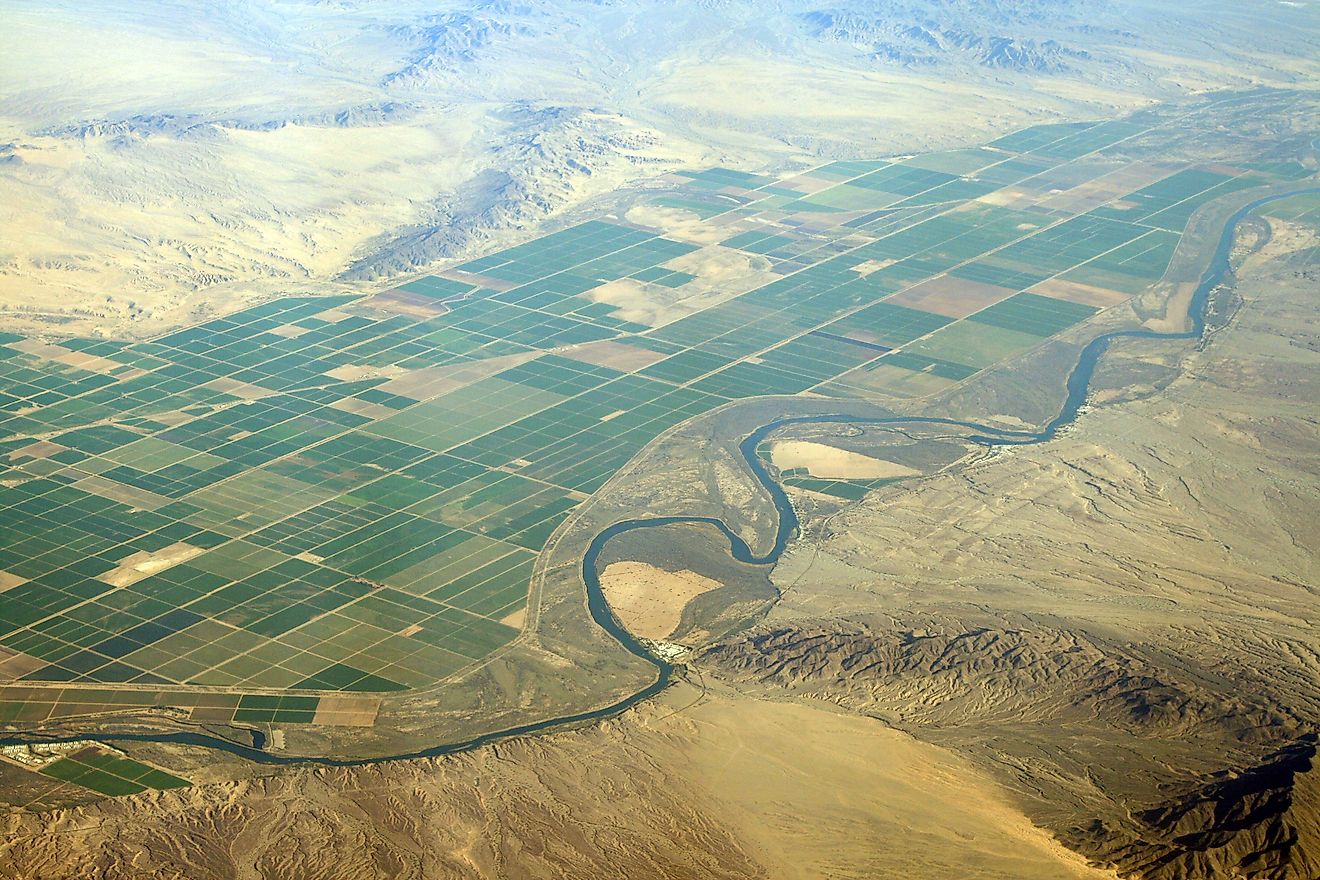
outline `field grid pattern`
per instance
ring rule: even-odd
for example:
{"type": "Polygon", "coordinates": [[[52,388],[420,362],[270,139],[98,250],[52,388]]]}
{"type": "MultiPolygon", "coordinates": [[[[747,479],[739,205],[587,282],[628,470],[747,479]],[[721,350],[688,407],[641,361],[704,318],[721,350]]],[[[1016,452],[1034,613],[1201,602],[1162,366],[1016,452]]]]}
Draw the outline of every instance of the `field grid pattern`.
{"type": "MultiPolygon", "coordinates": [[[[1288,176],[1289,168],[1161,168],[1137,188],[1107,188],[1096,155],[1120,158],[1124,139],[1151,133],[1128,122],[1036,126],[982,147],[893,161],[840,161],[778,180],[721,168],[683,174],[651,204],[688,212],[716,232],[696,239],[611,218],[588,221],[373,295],[282,298],[141,343],[78,338],[51,343],[0,333],[0,683],[0,721],[29,722],[135,705],[182,705],[198,719],[282,723],[370,723],[372,709],[326,702],[430,687],[486,661],[521,635],[535,559],[565,518],[660,433],[727,402],[760,395],[911,396],[941,391],[1086,320],[1161,278],[1193,210],[1213,197],[1288,176]],[[763,270],[763,282],[656,326],[597,295],[602,286],[623,284],[678,300],[703,284],[701,257],[738,254],[763,270]],[[1068,212],[1066,182],[1087,192],[1086,210],[1068,212]]],[[[94,756],[50,767],[111,789],[170,786],[94,756]]],[[[856,485],[785,474],[791,484],[853,500],[880,482],[856,485]]]]}

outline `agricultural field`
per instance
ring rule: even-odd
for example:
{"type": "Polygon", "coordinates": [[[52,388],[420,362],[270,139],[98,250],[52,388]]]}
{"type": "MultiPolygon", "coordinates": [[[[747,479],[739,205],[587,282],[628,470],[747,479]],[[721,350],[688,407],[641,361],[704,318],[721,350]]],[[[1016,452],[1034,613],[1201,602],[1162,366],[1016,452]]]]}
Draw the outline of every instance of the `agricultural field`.
{"type": "Polygon", "coordinates": [[[27,782],[17,800],[10,801],[27,806],[54,801],[68,803],[189,787],[193,784],[187,779],[135,759],[116,749],[86,740],[78,740],[62,743],[40,743],[27,746],[0,746],[0,772],[5,772],[10,779],[24,778],[27,782]],[[17,770],[22,777],[13,776],[17,770]]]}
{"type": "Polygon", "coordinates": [[[158,790],[188,787],[190,782],[132,759],[114,754],[96,746],[89,746],[74,753],[57,759],[41,768],[40,773],[50,778],[81,787],[106,796],[119,796],[139,793],[149,789],[158,790]]]}
{"type": "MultiPolygon", "coordinates": [[[[167,706],[209,723],[371,725],[382,695],[433,688],[496,658],[523,636],[535,561],[560,524],[652,440],[674,426],[730,402],[765,395],[904,398],[940,392],[1126,301],[1162,276],[1193,210],[1218,195],[1289,178],[1291,166],[1195,167],[1147,162],[1124,175],[1124,141],[1158,134],[1131,122],[1036,126],[979,148],[896,160],[836,162],[779,179],[716,168],[679,176],[650,205],[700,222],[701,237],[613,216],[587,221],[382,292],[276,300],[144,342],[0,336],[0,722],[21,725],[167,706]],[[701,268],[737,258],[772,280],[690,300],[686,291],[718,289],[701,268]],[[667,319],[650,321],[611,293],[623,290],[671,304],[667,319]]],[[[788,482],[846,500],[885,481],[829,481],[790,471],[788,482]]],[[[158,787],[90,763],[85,773],[108,773],[125,785],[158,787]]]]}

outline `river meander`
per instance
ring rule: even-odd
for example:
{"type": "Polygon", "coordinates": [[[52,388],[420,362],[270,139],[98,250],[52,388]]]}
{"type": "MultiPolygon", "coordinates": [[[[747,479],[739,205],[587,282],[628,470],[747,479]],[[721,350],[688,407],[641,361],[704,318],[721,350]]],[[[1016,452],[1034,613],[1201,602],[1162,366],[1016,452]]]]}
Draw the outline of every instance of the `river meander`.
{"type": "Polygon", "coordinates": [[[902,417],[871,418],[839,414],[784,417],[757,428],[738,445],[743,461],[771,497],[779,517],[772,547],[760,556],[721,519],[692,516],[668,516],[619,521],[596,534],[583,556],[581,575],[586,585],[588,609],[595,622],[630,652],[656,667],[656,677],[649,685],[606,706],[502,729],[461,741],[439,744],[403,754],[370,758],[342,758],[272,754],[260,747],[264,739],[256,736],[252,747],[196,732],[91,734],[74,737],[9,736],[0,739],[0,746],[89,740],[110,743],[168,743],[221,750],[260,764],[349,767],[447,755],[473,749],[498,740],[546,731],[616,715],[662,691],[669,683],[675,667],[622,627],[610,610],[599,581],[599,558],[611,540],[624,533],[679,524],[700,524],[716,528],[728,541],[730,555],[739,562],[760,565],[775,564],[798,531],[799,520],[784,488],[769,474],[756,449],[773,431],[798,425],[826,423],[883,426],[932,425],[963,429],[971,442],[988,447],[1046,443],[1076,419],[1087,399],[1094,374],[1101,357],[1114,341],[1126,338],[1178,340],[1201,338],[1205,329],[1205,309],[1211,293],[1230,277],[1232,247],[1238,223],[1263,205],[1293,196],[1320,192],[1318,187],[1263,196],[1239,208],[1226,222],[1215,251],[1188,304],[1191,327],[1184,332],[1160,332],[1144,329],[1119,330],[1097,336],[1082,349],[1066,383],[1066,395],[1058,414],[1038,432],[1006,431],[974,422],[928,417],[902,417]]]}

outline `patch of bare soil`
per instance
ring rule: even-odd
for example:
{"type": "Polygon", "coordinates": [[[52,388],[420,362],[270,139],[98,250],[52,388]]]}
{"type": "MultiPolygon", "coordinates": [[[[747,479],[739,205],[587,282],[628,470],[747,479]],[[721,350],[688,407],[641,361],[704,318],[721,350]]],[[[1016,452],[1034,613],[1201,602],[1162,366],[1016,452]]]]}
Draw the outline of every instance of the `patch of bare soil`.
{"type": "Polygon", "coordinates": [[[812,476],[824,479],[879,479],[912,476],[920,473],[905,465],[820,443],[798,440],[788,440],[774,443],[771,448],[772,463],[781,470],[806,469],[812,476]]]}
{"type": "Polygon", "coordinates": [[[629,632],[644,638],[663,640],[673,633],[680,624],[683,611],[691,600],[722,585],[717,581],[686,570],[670,571],[639,561],[623,561],[609,564],[600,575],[601,584],[612,611],[629,632]]]}

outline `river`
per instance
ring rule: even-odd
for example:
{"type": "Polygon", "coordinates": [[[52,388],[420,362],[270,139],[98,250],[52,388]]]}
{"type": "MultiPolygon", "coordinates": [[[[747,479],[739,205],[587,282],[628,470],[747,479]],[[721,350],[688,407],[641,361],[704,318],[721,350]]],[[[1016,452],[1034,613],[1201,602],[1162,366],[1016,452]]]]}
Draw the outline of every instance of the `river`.
{"type": "Polygon", "coordinates": [[[494,731],[466,740],[436,745],[397,755],[357,759],[272,754],[261,748],[265,736],[254,736],[253,747],[204,734],[189,732],[139,734],[111,733],[59,738],[28,735],[0,738],[0,746],[89,740],[108,743],[170,743],[225,751],[260,764],[353,767],[454,754],[500,740],[614,716],[662,691],[668,684],[675,668],[621,626],[608,606],[599,579],[599,558],[610,541],[623,533],[678,524],[704,524],[718,529],[728,540],[732,558],[747,564],[771,564],[777,561],[798,530],[799,520],[783,487],[771,477],[756,451],[762,441],[777,429],[796,425],[822,423],[878,425],[937,425],[967,429],[971,441],[987,447],[1038,444],[1054,438],[1060,430],[1075,421],[1088,396],[1094,372],[1103,354],[1115,340],[1126,338],[1161,339],[1200,339],[1205,329],[1205,308],[1211,293],[1229,277],[1231,250],[1238,223],[1265,204],[1294,196],[1320,192],[1318,187],[1265,196],[1240,207],[1226,222],[1215,251],[1188,305],[1192,328],[1182,332],[1159,332],[1143,329],[1118,330],[1098,336],[1083,348],[1066,382],[1066,396],[1058,414],[1039,432],[1006,431],[973,422],[927,417],[872,418],[827,414],[782,418],[759,427],[739,444],[740,453],[750,471],[768,492],[779,515],[773,547],[759,557],[724,521],[710,517],[674,516],[626,520],[607,527],[593,538],[582,559],[582,576],[586,586],[589,611],[595,622],[630,652],[656,667],[656,677],[649,685],[607,706],[494,731]]]}

